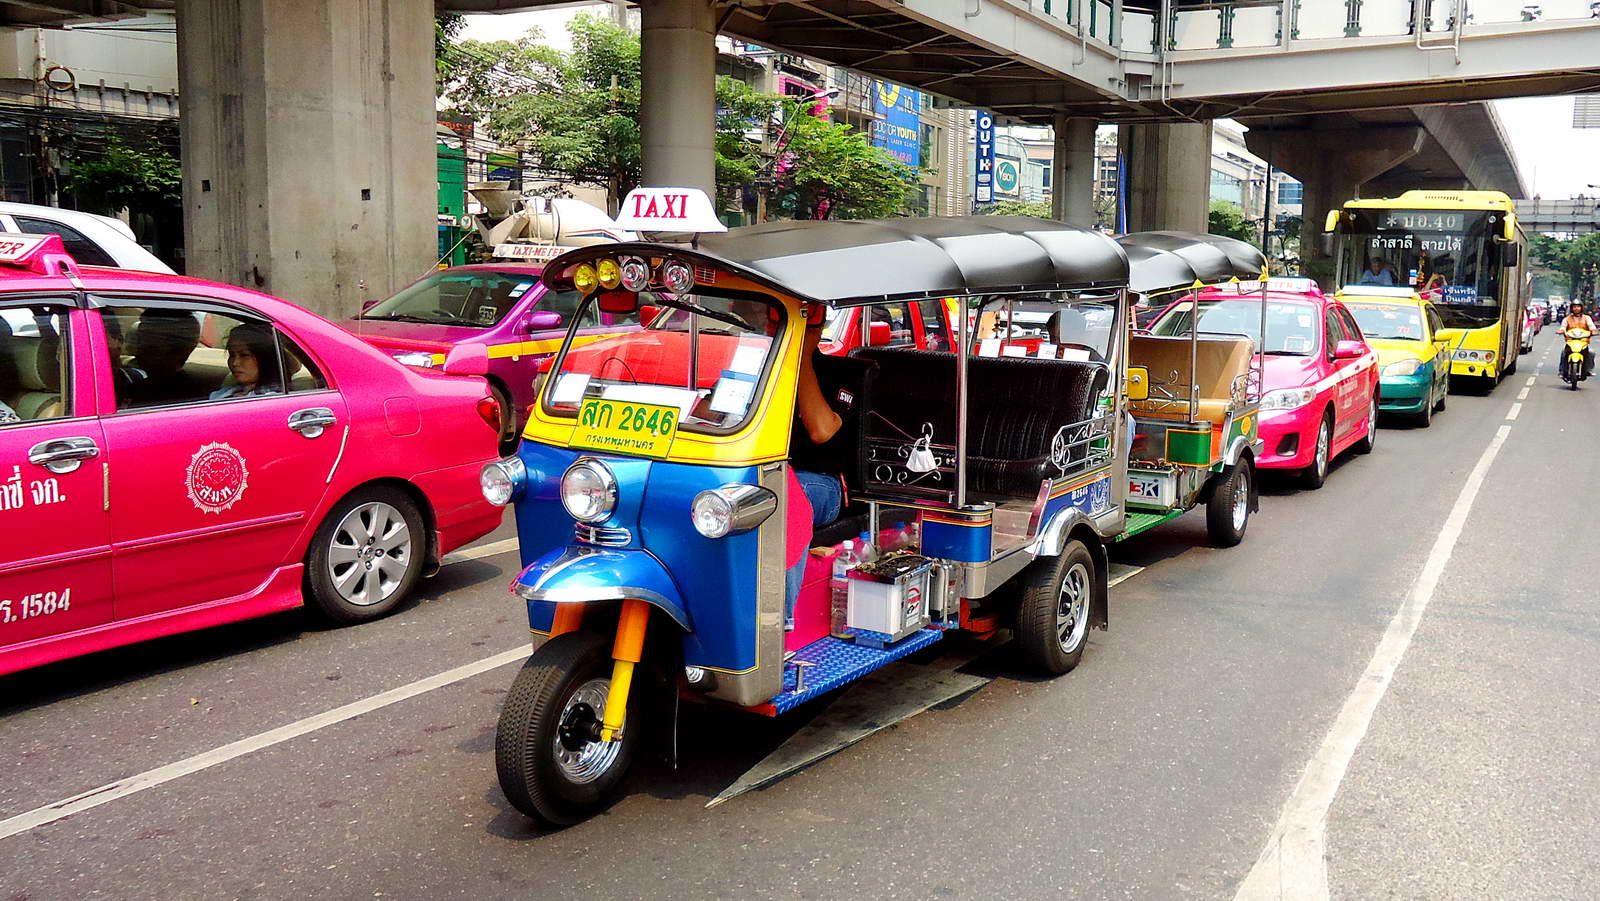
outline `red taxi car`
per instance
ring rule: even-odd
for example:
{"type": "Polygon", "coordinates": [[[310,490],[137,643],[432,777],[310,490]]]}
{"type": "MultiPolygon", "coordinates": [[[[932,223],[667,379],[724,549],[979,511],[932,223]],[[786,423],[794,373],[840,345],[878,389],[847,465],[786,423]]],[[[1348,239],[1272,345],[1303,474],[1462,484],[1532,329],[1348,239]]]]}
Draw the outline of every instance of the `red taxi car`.
{"type": "Polygon", "coordinates": [[[149,638],[240,620],[309,603],[335,622],[359,622],[391,611],[443,554],[496,528],[503,512],[482,499],[477,473],[495,454],[499,411],[482,380],[457,377],[486,369],[482,346],[459,349],[445,368],[456,376],[411,370],[334,325],[292,304],[250,291],[178,276],[76,266],[55,237],[0,234],[0,674],[149,638]]]}
{"type": "Polygon", "coordinates": [[[1376,439],[1379,386],[1378,355],[1366,342],[1354,318],[1338,299],[1325,295],[1308,279],[1271,279],[1263,295],[1257,282],[1206,290],[1193,299],[1184,298],[1168,307],[1151,327],[1155,335],[1186,335],[1197,305],[1201,332],[1248,335],[1264,348],[1265,358],[1259,433],[1266,447],[1256,461],[1257,468],[1298,471],[1303,486],[1316,489],[1324,483],[1331,461],[1347,449],[1368,454],[1376,439]],[[1261,338],[1263,302],[1265,307],[1265,343],[1261,338]]]}

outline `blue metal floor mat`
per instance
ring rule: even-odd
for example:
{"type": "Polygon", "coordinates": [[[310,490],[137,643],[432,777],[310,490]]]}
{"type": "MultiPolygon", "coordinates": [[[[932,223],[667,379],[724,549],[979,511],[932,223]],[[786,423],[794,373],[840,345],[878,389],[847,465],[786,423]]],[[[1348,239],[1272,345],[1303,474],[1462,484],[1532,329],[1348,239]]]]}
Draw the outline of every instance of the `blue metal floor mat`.
{"type": "Polygon", "coordinates": [[[831,637],[826,637],[796,652],[795,656],[784,665],[784,691],[770,702],[776,713],[782,713],[818,696],[856,680],[892,662],[931,645],[944,637],[939,629],[927,628],[914,633],[894,645],[880,650],[831,637]],[[795,691],[797,663],[805,669],[804,689],[795,691]]]}

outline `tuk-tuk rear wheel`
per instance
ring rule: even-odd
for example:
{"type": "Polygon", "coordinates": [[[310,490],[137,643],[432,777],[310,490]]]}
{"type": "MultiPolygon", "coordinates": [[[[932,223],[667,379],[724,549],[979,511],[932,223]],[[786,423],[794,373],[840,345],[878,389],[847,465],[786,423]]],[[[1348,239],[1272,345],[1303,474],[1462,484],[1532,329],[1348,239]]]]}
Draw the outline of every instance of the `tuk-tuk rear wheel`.
{"type": "Polygon", "coordinates": [[[620,741],[603,745],[586,739],[585,720],[601,718],[612,669],[610,637],[581,631],[558,635],[539,648],[518,673],[501,714],[496,735],[496,768],[503,793],[520,812],[551,826],[568,826],[583,820],[610,804],[631,763],[640,730],[631,711],[620,741]]]}
{"type": "Polygon", "coordinates": [[[1024,571],[1016,619],[1016,639],[1024,665],[1031,670],[1053,676],[1063,675],[1076,667],[1084,654],[1097,584],[1096,559],[1081,541],[1071,540],[1058,557],[1038,559],[1024,571]]]}
{"type": "Polygon", "coordinates": [[[1249,458],[1245,456],[1223,474],[1208,500],[1206,513],[1208,536],[1215,547],[1234,547],[1243,540],[1251,510],[1251,495],[1254,470],[1249,458]]]}

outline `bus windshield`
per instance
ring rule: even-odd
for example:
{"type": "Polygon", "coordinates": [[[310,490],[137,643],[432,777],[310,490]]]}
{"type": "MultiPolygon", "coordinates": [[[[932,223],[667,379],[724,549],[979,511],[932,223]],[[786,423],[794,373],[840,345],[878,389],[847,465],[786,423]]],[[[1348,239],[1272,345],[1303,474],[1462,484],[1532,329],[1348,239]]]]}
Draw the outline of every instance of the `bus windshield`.
{"type": "Polygon", "coordinates": [[[1345,252],[1340,254],[1339,282],[1358,291],[1360,286],[1410,287],[1434,301],[1447,327],[1475,328],[1491,325],[1499,320],[1502,293],[1499,243],[1492,239],[1501,230],[1503,213],[1479,210],[1372,209],[1346,209],[1351,228],[1344,236],[1345,252]]]}

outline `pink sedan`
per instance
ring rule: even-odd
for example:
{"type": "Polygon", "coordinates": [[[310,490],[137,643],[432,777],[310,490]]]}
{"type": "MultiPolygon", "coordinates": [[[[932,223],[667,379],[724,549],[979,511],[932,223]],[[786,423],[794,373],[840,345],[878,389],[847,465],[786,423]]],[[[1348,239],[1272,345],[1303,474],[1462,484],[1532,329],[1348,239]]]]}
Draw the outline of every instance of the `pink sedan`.
{"type": "Polygon", "coordinates": [[[1259,433],[1266,447],[1256,461],[1257,468],[1298,471],[1303,487],[1318,488],[1324,483],[1332,460],[1349,448],[1360,454],[1371,452],[1376,439],[1379,380],[1376,352],[1367,344],[1357,323],[1339,300],[1325,295],[1308,279],[1272,279],[1264,295],[1252,285],[1205,290],[1194,300],[1179,300],[1162,313],[1150,330],[1156,335],[1186,335],[1197,303],[1201,332],[1244,334],[1261,343],[1262,302],[1266,303],[1265,358],[1259,433]]]}
{"type": "MultiPolygon", "coordinates": [[[[483,380],[411,370],[341,329],[299,307],[255,292],[177,276],[75,266],[56,236],[0,235],[0,674],[168,634],[259,616],[308,603],[333,621],[356,622],[386,614],[451,550],[496,528],[503,512],[483,501],[478,469],[495,456],[499,412],[483,380]]],[[[468,348],[444,368],[457,373],[484,371],[482,348],[468,348]]]]}

